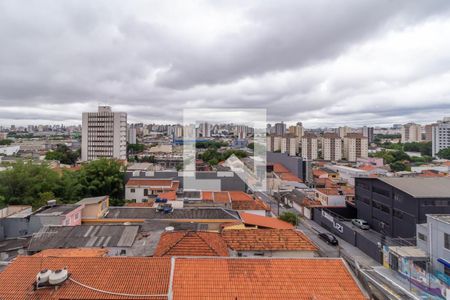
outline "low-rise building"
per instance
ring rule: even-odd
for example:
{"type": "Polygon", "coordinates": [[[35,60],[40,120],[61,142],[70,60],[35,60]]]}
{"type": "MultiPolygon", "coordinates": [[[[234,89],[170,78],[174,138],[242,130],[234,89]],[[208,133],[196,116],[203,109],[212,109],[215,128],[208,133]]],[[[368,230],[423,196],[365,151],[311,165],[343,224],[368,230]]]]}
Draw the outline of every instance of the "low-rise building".
{"type": "Polygon", "coordinates": [[[176,192],[179,187],[179,181],[175,181],[171,179],[154,179],[136,178],[132,178],[126,183],[125,188],[125,200],[131,200],[137,202],[146,202],[150,200],[148,199],[154,198],[158,195],[167,192],[176,192]]]}
{"type": "Polygon", "coordinates": [[[85,198],[75,204],[84,205],[83,209],[82,210],[82,219],[96,219],[101,218],[108,212],[109,204],[109,196],[101,196],[97,197],[93,197],[85,198]]]}

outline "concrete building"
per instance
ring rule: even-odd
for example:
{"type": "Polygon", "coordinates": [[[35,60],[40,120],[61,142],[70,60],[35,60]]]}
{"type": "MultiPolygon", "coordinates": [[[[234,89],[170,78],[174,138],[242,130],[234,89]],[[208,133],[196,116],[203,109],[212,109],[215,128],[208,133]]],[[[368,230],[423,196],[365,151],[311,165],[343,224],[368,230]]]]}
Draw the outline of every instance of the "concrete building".
{"type": "Polygon", "coordinates": [[[369,144],[373,142],[374,138],[374,127],[369,127],[365,126],[363,127],[362,128],[362,133],[364,137],[368,138],[368,142],[369,144]]]}
{"type": "Polygon", "coordinates": [[[304,129],[301,122],[296,123],[298,124],[289,127],[289,133],[299,138],[301,138],[304,134],[304,129]]]}
{"type": "Polygon", "coordinates": [[[430,258],[430,263],[431,265],[430,272],[437,275],[442,274],[450,277],[450,214],[430,214],[426,216],[427,223],[417,224],[417,247],[418,247],[427,253],[430,258]]]}
{"type": "Polygon", "coordinates": [[[137,143],[136,134],[137,136],[137,131],[135,126],[134,125],[130,125],[128,129],[127,140],[129,144],[135,144],[137,143]]]}
{"type": "Polygon", "coordinates": [[[280,151],[281,149],[281,138],[283,137],[276,135],[270,135],[268,136],[267,137],[267,151],[272,152],[280,151]]]}
{"type": "Polygon", "coordinates": [[[274,128],[275,126],[275,133],[276,135],[283,136],[286,132],[286,124],[282,122],[280,123],[275,123],[274,128]]]}
{"type": "Polygon", "coordinates": [[[438,152],[443,149],[448,148],[450,147],[450,117],[445,117],[442,121],[438,121],[436,125],[432,127],[432,156],[435,157],[438,152]]]}
{"type": "Polygon", "coordinates": [[[343,157],[349,161],[353,162],[357,161],[357,158],[364,158],[368,157],[368,139],[361,134],[355,133],[349,133],[344,137],[343,150],[343,157]]]}
{"type": "Polygon", "coordinates": [[[301,142],[301,146],[302,150],[301,153],[302,158],[310,160],[314,160],[318,158],[318,139],[316,135],[308,132],[303,135],[301,142]]]}
{"type": "Polygon", "coordinates": [[[18,146],[12,146],[0,147],[0,154],[2,155],[9,156],[17,154],[20,150],[21,147],[17,145],[18,146]]]}
{"type": "Polygon", "coordinates": [[[338,161],[342,159],[342,139],[335,133],[324,133],[322,141],[322,151],[323,159],[329,161],[338,161]]]}
{"type": "Polygon", "coordinates": [[[338,127],[336,131],[336,132],[339,136],[339,137],[343,138],[349,133],[351,133],[351,128],[346,126],[342,127],[338,127]]]}
{"type": "Polygon", "coordinates": [[[200,137],[205,137],[203,138],[211,137],[211,124],[207,123],[208,122],[204,122],[199,125],[198,129],[197,133],[198,132],[197,136],[200,137]]]}
{"type": "Polygon", "coordinates": [[[248,126],[242,125],[236,125],[234,129],[234,133],[237,137],[239,139],[243,139],[247,138],[248,132],[249,134],[249,130],[248,126]]]}
{"type": "Polygon", "coordinates": [[[111,107],[107,106],[98,106],[98,112],[84,112],[82,115],[82,140],[81,155],[82,161],[88,161],[100,158],[114,158],[122,160],[126,160],[127,148],[126,144],[127,138],[127,114],[123,112],[112,112],[111,107]]]}
{"type": "Polygon", "coordinates": [[[108,212],[109,204],[109,196],[98,196],[100,197],[95,197],[85,198],[76,203],[76,204],[84,206],[82,210],[82,213],[81,218],[84,219],[98,219],[103,217],[108,212]]]}
{"type": "Polygon", "coordinates": [[[429,142],[433,141],[432,140],[433,132],[433,127],[437,125],[437,123],[432,123],[434,124],[428,124],[424,126],[425,133],[424,140],[424,141],[429,142]]]}
{"type": "Polygon", "coordinates": [[[299,146],[299,141],[297,137],[293,135],[289,134],[281,138],[281,153],[287,153],[291,156],[296,156],[298,152],[299,146]]]}
{"type": "Polygon", "coordinates": [[[413,123],[410,123],[403,125],[401,129],[401,142],[404,143],[414,142],[418,142],[422,140],[421,134],[422,130],[421,125],[413,123]]]}
{"type": "Polygon", "coordinates": [[[450,214],[450,178],[446,177],[435,177],[431,178],[423,177],[400,177],[392,178],[386,177],[384,178],[355,178],[355,195],[358,217],[367,221],[370,225],[372,229],[384,235],[395,238],[401,238],[414,239],[416,235],[416,224],[425,223],[427,214],[450,214]]]}

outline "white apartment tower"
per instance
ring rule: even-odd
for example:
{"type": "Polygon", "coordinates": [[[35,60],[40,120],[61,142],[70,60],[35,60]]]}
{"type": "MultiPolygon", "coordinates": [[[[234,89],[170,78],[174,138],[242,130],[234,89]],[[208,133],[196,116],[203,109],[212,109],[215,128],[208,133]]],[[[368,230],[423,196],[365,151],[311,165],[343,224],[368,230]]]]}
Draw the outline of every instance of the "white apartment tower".
{"type": "Polygon", "coordinates": [[[304,133],[304,129],[301,122],[296,123],[298,124],[289,127],[289,134],[293,135],[299,138],[303,137],[304,133]]]}
{"type": "Polygon", "coordinates": [[[281,153],[288,153],[289,156],[296,156],[298,151],[299,145],[299,140],[296,136],[289,134],[281,138],[281,153]]]}
{"type": "Polygon", "coordinates": [[[322,149],[323,159],[329,161],[338,161],[342,160],[342,139],[335,133],[324,133],[322,141],[322,149]]]}
{"type": "Polygon", "coordinates": [[[82,161],[89,161],[101,158],[114,158],[122,160],[126,160],[127,138],[127,114],[123,112],[112,112],[111,107],[107,106],[98,106],[98,112],[83,112],[82,117],[82,146],[81,157],[82,161]]]}
{"type": "Polygon", "coordinates": [[[344,158],[349,161],[353,162],[357,160],[357,158],[368,158],[368,139],[361,134],[357,133],[348,133],[344,138],[344,146],[343,153],[344,158]]]}
{"type": "Polygon", "coordinates": [[[267,151],[271,152],[280,151],[281,149],[281,136],[274,135],[270,135],[268,136],[267,137],[267,141],[266,145],[267,147],[267,151]]]}
{"type": "Polygon", "coordinates": [[[442,121],[438,121],[433,127],[432,125],[432,156],[435,157],[438,152],[443,149],[448,148],[450,147],[450,117],[445,117],[442,121]]]}
{"type": "Polygon", "coordinates": [[[310,160],[316,160],[318,157],[318,139],[316,135],[315,134],[306,132],[303,136],[301,142],[302,152],[301,150],[302,156],[301,154],[302,158],[310,160]]]}
{"type": "Polygon", "coordinates": [[[422,140],[422,129],[421,125],[413,123],[409,123],[404,125],[403,125],[401,129],[401,143],[418,142],[422,140]]]}

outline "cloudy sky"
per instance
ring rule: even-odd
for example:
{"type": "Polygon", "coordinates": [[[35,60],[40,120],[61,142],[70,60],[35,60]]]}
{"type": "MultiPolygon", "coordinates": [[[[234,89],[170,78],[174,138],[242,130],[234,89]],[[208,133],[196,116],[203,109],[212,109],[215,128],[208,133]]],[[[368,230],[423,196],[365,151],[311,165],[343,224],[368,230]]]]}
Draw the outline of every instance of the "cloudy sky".
{"type": "Polygon", "coordinates": [[[381,125],[413,121],[424,123],[450,116],[450,0],[378,0],[232,1],[228,0],[194,1],[52,0],[0,0],[0,124],[81,123],[81,111],[95,111],[98,104],[109,104],[117,111],[126,111],[131,122],[169,122],[181,120],[182,108],[267,108],[269,121],[303,122],[309,127],[346,125],[355,126],[364,124],[381,125]]]}

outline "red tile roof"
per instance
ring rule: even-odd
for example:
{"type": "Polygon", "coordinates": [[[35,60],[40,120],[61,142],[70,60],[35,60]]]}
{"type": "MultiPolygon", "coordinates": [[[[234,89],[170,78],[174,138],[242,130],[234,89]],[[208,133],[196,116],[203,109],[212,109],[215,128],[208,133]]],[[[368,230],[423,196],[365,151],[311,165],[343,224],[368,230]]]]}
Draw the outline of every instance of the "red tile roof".
{"type": "Polygon", "coordinates": [[[213,192],[213,198],[214,202],[221,203],[229,203],[231,199],[229,193],[224,191],[225,192],[213,192]]]}
{"type": "Polygon", "coordinates": [[[241,212],[239,214],[244,224],[257,226],[260,227],[264,228],[283,229],[291,229],[295,227],[291,224],[275,218],[271,217],[266,217],[248,213],[241,212]]]}
{"type": "Polygon", "coordinates": [[[222,236],[230,248],[236,251],[318,251],[317,247],[302,233],[291,229],[230,229],[222,232],[222,236]]]}
{"type": "Polygon", "coordinates": [[[126,184],[127,187],[144,187],[152,189],[156,189],[171,190],[175,191],[178,189],[179,185],[179,181],[174,181],[170,179],[130,179],[126,184]]]}
{"type": "Polygon", "coordinates": [[[98,248],[75,248],[71,249],[46,249],[33,255],[33,256],[44,257],[100,257],[104,256],[108,253],[108,249],[98,248]]]}
{"type": "Polygon", "coordinates": [[[160,198],[164,198],[171,201],[175,201],[177,199],[176,192],[177,191],[169,191],[162,193],[157,196],[160,198]]]}
{"type": "MultiPolygon", "coordinates": [[[[155,258],[154,259],[131,257],[124,258],[102,257],[49,257],[43,258],[32,256],[20,256],[0,274],[0,299],[5,300],[30,299],[131,299],[123,297],[97,292],[78,285],[71,281],[67,281],[58,289],[43,289],[33,292],[32,287],[38,272],[43,269],[55,270],[67,267],[72,279],[95,288],[117,293],[138,294],[167,294],[170,274],[170,260],[166,258],[155,258]]],[[[150,299],[167,299],[167,297],[154,297],[150,299]]]]}
{"type": "Polygon", "coordinates": [[[244,192],[240,191],[229,191],[230,196],[232,201],[243,200],[253,200],[253,197],[250,195],[244,192]]]}
{"type": "Polygon", "coordinates": [[[173,258],[173,262],[167,258],[107,257],[67,257],[63,258],[20,256],[0,274],[0,299],[5,300],[28,299],[105,299],[147,299],[168,299],[171,270],[173,276],[172,285],[173,299],[260,299],[264,300],[293,299],[307,300],[316,299],[334,299],[338,300],[349,299],[359,300],[366,299],[342,259],[327,258],[313,259],[274,259],[266,258],[256,259],[234,258],[173,258]],[[68,267],[70,278],[57,289],[46,288],[35,291],[31,288],[38,272],[45,268],[54,270],[68,267]],[[154,295],[146,297],[121,296],[112,293],[139,295],[154,295]],[[91,288],[104,291],[96,291],[91,288]],[[77,284],[73,280],[82,284],[77,284]]]}
{"type": "Polygon", "coordinates": [[[253,199],[249,200],[242,200],[232,201],[232,209],[237,210],[258,210],[271,211],[271,208],[265,203],[259,199],[253,199]]]}
{"type": "Polygon", "coordinates": [[[286,173],[290,172],[285,166],[279,163],[274,163],[273,166],[273,171],[276,173],[286,173]]]}
{"type": "Polygon", "coordinates": [[[265,300],[283,300],[287,299],[310,300],[323,300],[327,299],[342,300],[361,300],[366,299],[347,268],[341,259],[272,259],[202,258],[195,259],[179,258],[175,262],[174,286],[173,293],[174,299],[230,299],[248,300],[252,299],[265,300]]]}
{"type": "Polygon", "coordinates": [[[227,246],[220,234],[213,232],[176,231],[178,232],[164,232],[161,236],[160,240],[154,254],[155,257],[166,256],[227,256],[229,255],[227,246]]]}

